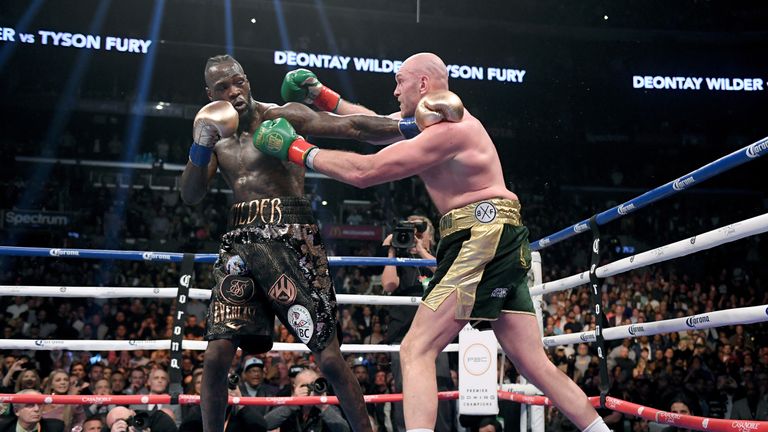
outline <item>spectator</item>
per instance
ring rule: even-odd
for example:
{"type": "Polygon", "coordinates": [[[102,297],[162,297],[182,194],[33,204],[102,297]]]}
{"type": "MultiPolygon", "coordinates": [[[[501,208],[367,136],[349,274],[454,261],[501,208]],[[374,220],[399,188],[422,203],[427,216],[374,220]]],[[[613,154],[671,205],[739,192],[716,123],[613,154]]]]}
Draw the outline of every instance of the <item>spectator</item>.
{"type": "MultiPolygon", "coordinates": [[[[73,427],[81,426],[86,416],[83,405],[50,404],[42,407],[42,417],[45,419],[57,419],[63,422],[66,431],[70,431],[73,427]]],[[[70,385],[69,375],[64,370],[55,370],[50,374],[46,380],[46,385],[43,391],[44,394],[57,395],[74,395],[79,394],[80,389],[70,385]]]]}
{"type": "MultiPolygon", "coordinates": [[[[257,357],[249,357],[245,359],[240,386],[240,390],[244,396],[259,397],[271,397],[277,395],[277,388],[264,382],[264,364],[263,360],[257,357]]],[[[257,412],[262,416],[266,415],[267,407],[257,407],[257,412]]]]}
{"type": "MultiPolygon", "coordinates": [[[[168,373],[162,369],[157,368],[152,370],[147,381],[148,393],[149,396],[156,395],[161,395],[168,394],[168,388],[169,380],[168,373]]],[[[172,404],[164,404],[151,403],[147,404],[133,404],[128,407],[135,411],[146,411],[150,412],[162,410],[168,410],[166,412],[176,424],[177,428],[181,424],[182,418],[180,405],[172,404]]]]}
{"type": "MultiPolygon", "coordinates": [[[[64,422],[57,419],[43,419],[41,404],[37,403],[14,403],[12,409],[14,415],[9,417],[0,417],[0,432],[27,432],[31,431],[42,432],[65,432],[64,422]]],[[[31,389],[18,391],[17,394],[41,394],[39,391],[31,389]]]]}

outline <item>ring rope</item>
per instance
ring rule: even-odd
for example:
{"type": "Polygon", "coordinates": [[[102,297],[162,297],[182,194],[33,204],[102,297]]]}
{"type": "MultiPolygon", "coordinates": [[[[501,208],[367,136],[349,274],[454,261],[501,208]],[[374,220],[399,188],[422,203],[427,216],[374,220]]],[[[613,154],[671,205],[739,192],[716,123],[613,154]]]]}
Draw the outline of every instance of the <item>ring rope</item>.
{"type": "MultiPolygon", "coordinates": [[[[178,288],[126,287],[99,287],[77,286],[36,286],[14,285],[0,285],[0,296],[57,297],[121,298],[176,298],[178,288]]],[[[336,294],[338,304],[365,304],[399,306],[418,306],[422,297],[414,296],[357,295],[353,294],[336,294]]],[[[211,293],[210,289],[191,288],[189,298],[206,300],[210,299],[211,293]]]]}
{"type": "MultiPolygon", "coordinates": [[[[155,262],[181,262],[183,257],[184,253],[119,250],[60,248],[23,247],[13,246],[0,246],[0,255],[86,259],[98,259],[155,262]]],[[[436,260],[432,259],[373,257],[341,256],[328,256],[328,263],[330,267],[347,266],[383,266],[387,265],[402,266],[436,266],[436,260]]],[[[214,263],[218,258],[218,254],[194,254],[194,263],[214,263]]]]}
{"type": "MultiPolygon", "coordinates": [[[[697,430],[720,432],[752,432],[768,432],[768,422],[709,418],[672,413],[608,396],[605,403],[608,409],[659,423],[697,430]]],[[[0,403],[58,404],[63,405],[86,404],[106,405],[155,404],[170,404],[171,395],[52,395],[30,394],[0,394],[0,403]]],[[[228,403],[232,405],[251,406],[272,406],[293,405],[338,404],[338,398],[334,396],[296,396],[292,397],[229,397],[228,403]]],[[[498,398],[522,404],[552,406],[551,400],[543,396],[536,396],[498,390],[498,398]]],[[[403,398],[402,394],[363,395],[365,403],[401,402],[403,398]]],[[[182,405],[200,404],[200,396],[183,394],[178,396],[178,403],[182,405]]],[[[460,396],[458,391],[438,392],[438,400],[455,400],[460,396]]],[[[600,404],[600,397],[589,397],[590,403],[596,407],[600,404]]]]}
{"type": "MultiPolygon", "coordinates": [[[[768,321],[768,304],[741,308],[728,309],[666,320],[619,326],[603,329],[604,340],[612,340],[679,331],[713,328],[738,324],[749,324],[768,321]]],[[[45,350],[56,350],[65,349],[75,351],[144,350],[165,350],[170,346],[170,340],[123,340],[119,341],[107,340],[5,339],[0,341],[0,349],[45,350]]],[[[595,341],[595,331],[588,331],[561,335],[544,337],[542,341],[544,346],[548,347],[595,341]]],[[[371,353],[392,352],[399,352],[400,345],[348,344],[341,344],[341,351],[356,353],[367,352],[371,353]]],[[[289,351],[310,352],[307,347],[300,343],[287,343],[275,342],[272,351],[289,351]]],[[[205,350],[208,342],[196,340],[183,340],[182,349],[205,350]]],[[[449,344],[443,352],[458,352],[458,344],[449,344]]]]}
{"type": "MultiPolygon", "coordinates": [[[[749,324],[768,321],[768,304],[748,307],[729,309],[704,313],[691,316],[651,322],[646,322],[628,325],[624,325],[603,329],[604,340],[613,340],[629,338],[644,335],[651,335],[681,331],[706,329],[741,324],[749,324]]],[[[543,341],[544,345],[549,347],[553,346],[595,341],[595,331],[588,331],[545,337],[543,341]]]]}
{"type": "MultiPolygon", "coordinates": [[[[0,344],[0,349],[37,350],[102,351],[161,350],[169,350],[171,339],[153,340],[89,340],[33,339],[1,339],[0,344]]],[[[377,353],[400,352],[400,345],[366,344],[341,344],[341,353],[377,353]]],[[[293,343],[275,342],[271,351],[283,351],[312,352],[302,343],[293,343]]],[[[199,340],[183,340],[181,349],[200,351],[205,351],[208,342],[199,340]]],[[[444,352],[458,352],[458,343],[446,345],[444,352]]]]}
{"type": "MultiPolygon", "coordinates": [[[[747,162],[754,160],[768,153],[768,136],[731,153],[663,185],[649,191],[635,198],[596,215],[596,221],[598,225],[603,225],[655,202],[684,190],[690,186],[701,182],[747,162]]],[[[535,251],[552,245],[578,234],[589,230],[589,220],[587,219],[541,239],[531,243],[531,249],[535,251]]]]}
{"type": "MultiPolygon", "coordinates": [[[[768,231],[768,213],[731,224],[682,240],[635,255],[621,259],[597,268],[596,272],[598,277],[603,278],[653,264],[688,255],[695,252],[708,249],[753,235],[760,234],[768,231]]],[[[565,278],[536,285],[531,288],[531,296],[561,291],[589,283],[589,270],[565,278]]]]}

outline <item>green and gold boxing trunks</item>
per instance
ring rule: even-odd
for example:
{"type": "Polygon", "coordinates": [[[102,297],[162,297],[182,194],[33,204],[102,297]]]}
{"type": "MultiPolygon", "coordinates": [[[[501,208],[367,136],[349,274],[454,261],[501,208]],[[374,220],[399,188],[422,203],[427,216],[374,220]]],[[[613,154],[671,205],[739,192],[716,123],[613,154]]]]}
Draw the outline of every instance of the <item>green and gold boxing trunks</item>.
{"type": "Polygon", "coordinates": [[[528,229],[522,225],[519,200],[493,199],[471,204],[451,211],[440,219],[441,238],[437,253],[437,270],[421,302],[434,311],[455,291],[457,296],[456,320],[496,320],[501,312],[535,314],[527,282],[527,275],[531,265],[531,255],[528,238],[528,229]]]}

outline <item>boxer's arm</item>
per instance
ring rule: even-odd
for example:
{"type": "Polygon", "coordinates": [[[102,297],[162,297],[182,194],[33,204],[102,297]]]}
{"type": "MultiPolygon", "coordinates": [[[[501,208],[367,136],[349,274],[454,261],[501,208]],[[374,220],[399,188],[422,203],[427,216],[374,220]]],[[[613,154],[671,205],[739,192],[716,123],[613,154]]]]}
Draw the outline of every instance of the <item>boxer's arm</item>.
{"type": "Polygon", "coordinates": [[[288,120],[299,134],[323,137],[353,139],[361,141],[378,141],[402,139],[398,124],[398,120],[383,116],[354,114],[350,115],[338,115],[326,112],[318,112],[298,103],[288,103],[284,105],[268,108],[264,113],[264,120],[272,120],[282,117],[288,120]]]}
{"type": "Polygon", "coordinates": [[[190,205],[196,205],[204,198],[207,192],[209,183],[217,171],[217,158],[215,153],[213,153],[209,163],[206,167],[201,167],[193,164],[189,159],[181,176],[180,193],[184,203],[190,205]]]}
{"type": "Polygon", "coordinates": [[[316,149],[311,156],[311,167],[316,171],[357,187],[363,188],[416,175],[430,168],[453,158],[460,149],[462,143],[468,140],[462,137],[465,133],[462,124],[442,123],[429,128],[414,138],[391,145],[372,155],[362,155],[355,153],[334,150],[316,149]]]}
{"type": "Polygon", "coordinates": [[[340,101],[336,111],[337,114],[341,115],[360,114],[374,116],[379,115],[372,110],[362,105],[357,104],[347,101],[342,98],[340,101]]]}

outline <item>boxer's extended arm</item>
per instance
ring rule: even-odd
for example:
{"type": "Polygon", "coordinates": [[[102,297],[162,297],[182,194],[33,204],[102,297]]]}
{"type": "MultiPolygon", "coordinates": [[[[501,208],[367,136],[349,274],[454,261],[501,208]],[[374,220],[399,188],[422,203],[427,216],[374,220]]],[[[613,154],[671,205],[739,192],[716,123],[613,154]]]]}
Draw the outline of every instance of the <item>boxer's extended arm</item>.
{"type": "Polygon", "coordinates": [[[459,150],[461,139],[460,125],[449,123],[442,123],[429,128],[413,139],[402,141],[384,148],[376,154],[366,155],[341,151],[321,149],[314,150],[306,157],[308,166],[314,170],[338,180],[360,188],[364,188],[417,175],[430,168],[452,159],[459,150]]]}
{"type": "Polygon", "coordinates": [[[400,142],[385,148],[373,155],[363,155],[342,151],[322,150],[297,135],[295,130],[285,118],[274,120],[265,120],[254,134],[253,143],[258,150],[282,160],[287,160],[328,175],[343,182],[362,188],[415,175],[431,167],[451,159],[460,149],[462,143],[472,141],[465,136],[468,132],[462,123],[442,123],[432,126],[413,139],[400,142]]]}
{"type": "Polygon", "coordinates": [[[353,139],[361,141],[372,141],[376,142],[395,139],[402,139],[398,120],[387,117],[375,115],[337,115],[325,112],[317,112],[301,104],[295,103],[288,103],[282,106],[269,108],[264,112],[263,119],[268,120],[273,120],[281,117],[287,119],[299,134],[323,137],[353,139]]]}

